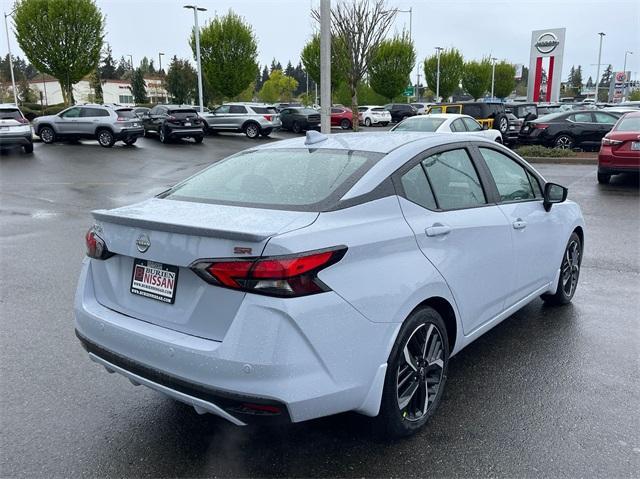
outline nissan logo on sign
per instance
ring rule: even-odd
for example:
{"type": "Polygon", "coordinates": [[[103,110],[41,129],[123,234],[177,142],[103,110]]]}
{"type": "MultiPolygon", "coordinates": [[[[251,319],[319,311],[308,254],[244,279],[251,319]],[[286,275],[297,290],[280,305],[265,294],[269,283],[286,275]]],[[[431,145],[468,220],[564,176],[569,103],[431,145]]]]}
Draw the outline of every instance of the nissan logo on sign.
{"type": "Polygon", "coordinates": [[[539,52],[543,54],[548,54],[554,51],[559,44],[560,43],[556,35],[550,32],[547,32],[540,35],[534,45],[539,52]]]}

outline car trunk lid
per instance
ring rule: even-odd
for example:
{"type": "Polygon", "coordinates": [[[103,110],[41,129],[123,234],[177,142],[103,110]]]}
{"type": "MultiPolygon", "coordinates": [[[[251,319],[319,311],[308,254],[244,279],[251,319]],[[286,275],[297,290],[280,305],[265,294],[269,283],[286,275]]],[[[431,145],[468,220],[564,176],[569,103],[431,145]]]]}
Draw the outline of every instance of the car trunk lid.
{"type": "Polygon", "coordinates": [[[97,301],[104,306],[131,317],[191,335],[221,341],[239,308],[245,293],[207,284],[188,267],[197,260],[208,258],[227,258],[260,256],[271,236],[310,225],[317,217],[319,213],[260,209],[199,203],[155,198],[138,204],[108,211],[102,210],[93,212],[96,222],[96,230],[114,256],[106,260],[92,260],[91,269],[97,301]],[[141,266],[144,271],[164,271],[160,275],[170,276],[169,284],[153,284],[140,288],[134,281],[141,266]]]}

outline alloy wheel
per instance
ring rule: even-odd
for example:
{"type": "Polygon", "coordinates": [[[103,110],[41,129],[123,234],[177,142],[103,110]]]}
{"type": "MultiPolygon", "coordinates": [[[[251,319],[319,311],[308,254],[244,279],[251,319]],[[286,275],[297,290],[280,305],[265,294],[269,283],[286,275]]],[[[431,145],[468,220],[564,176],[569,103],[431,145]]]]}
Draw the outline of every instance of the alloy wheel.
{"type": "Polygon", "coordinates": [[[573,145],[573,141],[567,136],[564,135],[557,138],[555,144],[556,148],[565,149],[571,149],[573,145]]]}
{"type": "Polygon", "coordinates": [[[250,138],[255,138],[259,135],[259,131],[257,126],[253,124],[251,124],[246,127],[246,136],[250,138]]]}
{"type": "Polygon", "coordinates": [[[102,131],[101,133],[100,131],[99,137],[98,139],[101,146],[110,146],[112,141],[112,134],[106,131],[102,131]]]}
{"type": "Polygon", "coordinates": [[[580,247],[577,241],[573,240],[569,244],[566,249],[561,268],[562,282],[562,288],[567,297],[571,298],[576,288],[578,282],[580,270],[580,247]]]}
{"type": "Polygon", "coordinates": [[[437,396],[440,385],[442,381],[444,366],[444,348],[441,334],[435,324],[420,324],[412,333],[404,346],[401,361],[397,373],[397,402],[402,418],[411,421],[418,421],[426,414],[437,396]]]}
{"type": "Polygon", "coordinates": [[[52,143],[54,139],[54,135],[52,130],[49,128],[43,128],[40,133],[41,140],[45,143],[52,143]]]}

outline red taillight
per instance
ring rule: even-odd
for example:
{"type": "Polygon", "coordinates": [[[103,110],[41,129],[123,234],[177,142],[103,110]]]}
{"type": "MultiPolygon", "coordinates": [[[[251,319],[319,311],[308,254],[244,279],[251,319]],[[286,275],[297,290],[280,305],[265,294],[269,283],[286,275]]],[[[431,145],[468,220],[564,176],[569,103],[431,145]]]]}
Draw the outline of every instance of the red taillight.
{"type": "Polygon", "coordinates": [[[94,227],[88,230],[85,236],[86,248],[86,252],[87,256],[95,259],[99,259],[103,260],[113,256],[113,253],[109,252],[106,246],[104,241],[98,235],[94,227]]]}
{"type": "Polygon", "coordinates": [[[265,120],[270,121],[272,121],[272,115],[263,115],[265,119],[265,120]]]}
{"type": "Polygon", "coordinates": [[[545,129],[549,127],[550,126],[549,124],[539,123],[533,123],[531,124],[534,129],[545,129]]]}
{"type": "Polygon", "coordinates": [[[621,140],[615,140],[605,137],[602,140],[602,145],[607,146],[616,146],[621,144],[624,142],[621,140]]]}
{"type": "Polygon", "coordinates": [[[243,260],[229,260],[198,262],[191,269],[209,283],[224,287],[272,296],[285,297],[303,296],[328,291],[328,287],[317,278],[318,272],[340,260],[346,252],[346,246],[331,249],[281,257],[258,258],[243,260]]]}

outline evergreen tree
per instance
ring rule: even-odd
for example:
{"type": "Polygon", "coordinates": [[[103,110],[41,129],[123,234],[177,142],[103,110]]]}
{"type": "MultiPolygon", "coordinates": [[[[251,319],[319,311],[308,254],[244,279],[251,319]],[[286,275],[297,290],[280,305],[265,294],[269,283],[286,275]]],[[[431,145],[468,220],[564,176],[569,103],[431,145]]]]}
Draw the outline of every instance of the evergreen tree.
{"type": "Polygon", "coordinates": [[[146,84],[144,78],[144,74],[141,68],[137,68],[132,74],[131,83],[130,89],[133,95],[134,103],[139,104],[143,104],[149,102],[146,93],[146,84]]]}
{"type": "Polygon", "coordinates": [[[119,77],[116,71],[116,66],[115,61],[112,55],[112,50],[108,42],[103,50],[102,55],[101,64],[99,68],[100,72],[100,77],[103,79],[115,79],[119,77]]]}
{"type": "Polygon", "coordinates": [[[268,65],[265,65],[263,71],[262,69],[261,83],[261,87],[269,78],[269,70],[267,66],[268,65]]]}
{"type": "Polygon", "coordinates": [[[120,79],[122,79],[124,75],[129,69],[129,63],[126,61],[124,56],[121,56],[120,61],[119,59],[118,65],[115,71],[115,78],[120,79]]]}
{"type": "Polygon", "coordinates": [[[610,63],[603,73],[600,82],[600,86],[603,87],[609,87],[612,77],[612,66],[610,63]]]}
{"type": "Polygon", "coordinates": [[[93,92],[93,102],[98,103],[103,103],[104,99],[103,98],[103,93],[100,68],[99,66],[91,73],[90,80],[90,87],[93,92]]]}
{"type": "Polygon", "coordinates": [[[594,83],[592,78],[590,75],[586,84],[587,89],[588,88],[592,88],[594,87],[594,83]]]}
{"type": "Polygon", "coordinates": [[[156,70],[154,65],[154,61],[152,58],[149,62],[149,66],[148,71],[149,74],[155,74],[156,72],[156,70]]]}
{"type": "Polygon", "coordinates": [[[288,63],[284,71],[285,76],[294,77],[294,69],[291,63],[291,61],[288,61],[288,63]]]}

